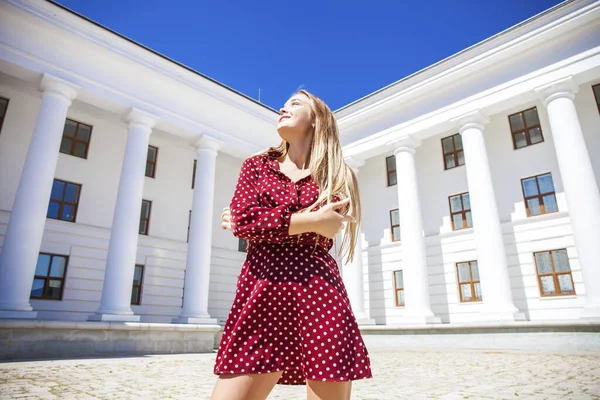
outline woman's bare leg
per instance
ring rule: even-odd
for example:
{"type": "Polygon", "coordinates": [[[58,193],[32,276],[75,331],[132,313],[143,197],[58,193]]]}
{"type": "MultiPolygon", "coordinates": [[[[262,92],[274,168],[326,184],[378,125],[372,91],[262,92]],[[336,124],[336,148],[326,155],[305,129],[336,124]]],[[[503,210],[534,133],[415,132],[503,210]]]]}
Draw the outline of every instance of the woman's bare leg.
{"type": "Polygon", "coordinates": [[[226,374],[220,375],[211,395],[210,400],[265,400],[283,373],[282,371],[264,374],[226,374]]]}
{"type": "Polygon", "coordinates": [[[351,382],[325,382],[321,381],[307,380],[307,400],[351,400],[351,382]]]}

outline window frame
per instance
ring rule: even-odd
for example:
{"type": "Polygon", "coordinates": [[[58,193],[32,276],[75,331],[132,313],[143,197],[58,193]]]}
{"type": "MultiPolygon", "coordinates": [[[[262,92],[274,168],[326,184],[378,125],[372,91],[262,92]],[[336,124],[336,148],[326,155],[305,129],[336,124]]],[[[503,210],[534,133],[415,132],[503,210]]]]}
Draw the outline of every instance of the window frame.
{"type": "MultiPolygon", "coordinates": [[[[595,92],[594,88],[598,87],[598,91],[600,94],[600,83],[596,84],[591,86],[593,95],[595,99],[599,114],[600,114],[600,95],[596,95],[596,90],[595,92]]],[[[1,128],[1,123],[0,125],[0,130],[1,128]]]]}
{"type": "MultiPolygon", "coordinates": [[[[67,137],[68,139],[72,141],[71,148],[69,152],[65,152],[59,147],[59,152],[63,154],[70,155],[78,158],[82,158],[87,160],[88,157],[92,134],[93,130],[93,126],[79,121],[71,118],[66,118],[65,123],[65,128],[68,121],[70,121],[76,124],[75,136],[73,138],[67,137]],[[80,125],[84,125],[90,128],[89,140],[86,142],[77,138],[77,135],[80,125]],[[74,150],[77,143],[83,143],[85,146],[85,154],[83,158],[75,154],[74,150]]],[[[63,127],[63,134],[61,138],[61,148],[62,146],[62,140],[65,138],[64,129],[63,127]]]]}
{"type": "MultiPolygon", "coordinates": [[[[401,237],[397,239],[395,237],[394,232],[394,228],[396,227],[400,228],[400,223],[397,225],[393,225],[392,214],[394,211],[398,211],[399,214],[399,208],[397,208],[389,211],[390,225],[390,230],[392,242],[399,242],[401,241],[401,237]]],[[[399,217],[398,220],[400,219],[399,217]]]]}
{"type": "Polygon", "coordinates": [[[528,218],[533,217],[559,212],[558,203],[556,197],[556,188],[554,183],[554,179],[551,172],[546,172],[540,174],[526,177],[521,179],[521,187],[526,210],[526,214],[528,218]],[[552,181],[554,191],[541,194],[539,186],[538,177],[546,175],[551,175],[552,181]],[[526,197],[523,182],[531,178],[535,178],[538,195],[526,197]],[[556,211],[545,212],[545,206],[543,201],[543,197],[548,195],[551,193],[554,197],[556,205],[556,211]],[[542,212],[538,214],[532,215],[529,208],[528,199],[538,198],[542,212]]]}
{"type": "Polygon", "coordinates": [[[448,170],[456,168],[462,166],[464,166],[466,162],[464,154],[464,146],[461,150],[456,150],[455,139],[453,139],[457,136],[461,137],[461,143],[462,141],[462,137],[460,133],[457,133],[452,135],[441,138],[440,144],[441,142],[443,160],[444,170],[448,170]],[[452,138],[452,151],[447,153],[446,153],[444,149],[444,140],[452,138]],[[448,167],[446,163],[446,156],[453,155],[455,164],[453,167],[448,167]],[[458,157],[459,152],[463,152],[463,164],[458,163],[459,158],[458,157]]]}
{"type": "Polygon", "coordinates": [[[193,170],[192,179],[191,188],[192,190],[195,189],[195,181],[197,169],[197,159],[195,159],[193,163],[193,170]]]}
{"type": "Polygon", "coordinates": [[[479,283],[481,289],[481,276],[479,280],[475,281],[473,279],[472,267],[471,263],[476,262],[478,267],[478,260],[470,260],[468,261],[463,261],[455,263],[455,269],[456,273],[459,296],[460,303],[476,303],[483,302],[483,291],[480,299],[476,298],[475,284],[479,283]],[[468,264],[469,270],[469,277],[470,281],[465,281],[461,282],[460,278],[459,269],[459,264],[468,264]],[[464,300],[462,294],[461,285],[465,284],[470,284],[471,291],[473,299],[471,300],[464,300]]]}
{"type": "Polygon", "coordinates": [[[0,133],[1,135],[3,125],[8,109],[10,103],[10,99],[0,96],[1,101],[2,100],[6,100],[6,104],[5,111],[3,115],[0,115],[0,133]]]}
{"type": "MultiPolygon", "coordinates": [[[[64,290],[69,262],[69,256],[67,255],[52,253],[43,252],[39,252],[38,255],[46,255],[51,257],[49,262],[48,269],[46,276],[36,275],[34,274],[33,280],[36,279],[44,279],[44,286],[43,291],[41,297],[33,297],[30,290],[30,299],[41,300],[62,301],[64,292],[64,290]],[[50,272],[52,264],[54,257],[61,257],[65,259],[65,267],[63,275],[61,278],[54,277],[50,277],[50,272]],[[61,285],[60,294],[59,298],[55,298],[49,297],[47,293],[49,288],[49,280],[61,280],[61,285]]],[[[33,281],[32,282],[33,287],[33,281]]]]}
{"type": "Polygon", "coordinates": [[[131,301],[130,305],[134,305],[138,306],[141,305],[142,294],[143,286],[145,271],[145,265],[141,264],[135,264],[134,271],[134,277],[132,283],[132,291],[131,295],[132,299],[130,300],[133,300],[133,292],[136,287],[138,288],[137,297],[136,301],[131,301]],[[136,286],[135,279],[135,268],[136,268],[141,266],[140,284],[136,286]]]}
{"type": "Polygon", "coordinates": [[[387,179],[387,187],[396,186],[397,184],[397,166],[395,169],[391,170],[388,168],[388,159],[392,159],[393,158],[395,163],[395,155],[391,155],[393,156],[386,157],[385,160],[385,164],[387,179]],[[390,176],[392,173],[396,173],[396,182],[395,184],[391,184],[390,181],[390,176]]]}
{"type": "Polygon", "coordinates": [[[77,183],[54,178],[53,181],[53,186],[55,181],[61,182],[65,184],[61,200],[54,199],[50,196],[48,203],[48,208],[52,202],[60,202],[58,213],[58,217],[56,218],[48,216],[48,210],[45,218],[61,221],[72,223],[76,223],[78,211],[78,207],[81,196],[82,190],[82,184],[77,183]],[[78,198],[76,203],[66,202],[65,199],[66,190],[68,185],[73,185],[79,187],[78,198]],[[65,204],[69,205],[74,207],[74,212],[73,221],[61,218],[65,204]]]}
{"type": "Polygon", "coordinates": [[[533,252],[533,259],[541,298],[542,297],[552,297],[573,296],[577,295],[573,278],[571,266],[569,261],[569,272],[557,272],[555,271],[553,255],[552,254],[553,251],[559,251],[564,250],[567,254],[567,260],[569,260],[568,253],[567,248],[558,248],[560,249],[555,249],[533,252]],[[540,254],[542,253],[549,253],[552,267],[552,273],[548,273],[540,275],[538,267],[537,262],[536,254],[540,254]],[[558,275],[568,275],[570,276],[571,282],[573,288],[573,292],[563,293],[560,291],[560,287],[558,279],[558,275]],[[553,276],[553,281],[555,286],[555,290],[559,293],[549,294],[544,294],[541,279],[541,278],[545,276],[553,276]]]}
{"type": "Polygon", "coordinates": [[[513,144],[513,149],[517,150],[529,147],[533,145],[544,143],[545,141],[539,113],[537,109],[537,105],[509,115],[508,114],[509,127],[513,144]],[[538,117],[539,124],[535,125],[528,126],[525,117],[525,112],[529,111],[535,109],[538,117]],[[524,126],[523,130],[520,130],[514,133],[512,125],[511,116],[521,114],[522,121],[524,126]],[[537,127],[540,131],[541,141],[536,143],[531,143],[531,139],[529,133],[530,130],[537,127]],[[527,144],[527,145],[521,147],[517,147],[515,138],[517,134],[524,132],[527,144]]]}
{"type": "Polygon", "coordinates": [[[149,200],[142,199],[142,206],[140,210],[140,226],[142,221],[142,220],[146,220],[146,228],[144,233],[140,232],[140,229],[138,229],[138,234],[148,236],[149,234],[149,229],[151,216],[152,208],[152,202],[153,201],[149,200]],[[143,206],[143,202],[147,202],[149,204],[148,207],[148,216],[149,217],[145,218],[142,216],[143,206]]]}
{"type": "Polygon", "coordinates": [[[452,228],[453,231],[457,231],[472,228],[472,226],[467,226],[466,213],[470,211],[472,216],[472,207],[465,211],[463,200],[463,195],[468,194],[470,199],[470,192],[468,191],[448,196],[449,209],[452,228]],[[462,211],[456,212],[452,212],[452,206],[451,199],[458,196],[460,198],[462,211]],[[453,216],[458,214],[462,214],[463,228],[456,228],[454,222],[453,216]]]}
{"type": "Polygon", "coordinates": [[[404,286],[403,284],[401,288],[398,287],[396,277],[396,273],[398,272],[402,272],[403,280],[404,282],[403,270],[396,270],[392,271],[393,276],[394,288],[394,296],[396,307],[405,307],[405,302],[401,303],[399,303],[398,298],[398,294],[401,290],[404,294],[404,286]]]}
{"type": "Polygon", "coordinates": [[[159,148],[156,146],[148,145],[148,151],[147,155],[146,164],[145,177],[147,177],[155,179],[156,177],[157,164],[159,152],[159,148]],[[155,160],[150,162],[149,157],[149,152],[150,148],[156,149],[155,150],[155,160]],[[153,165],[152,171],[152,175],[147,175],[146,172],[148,167],[148,163],[153,165]]]}

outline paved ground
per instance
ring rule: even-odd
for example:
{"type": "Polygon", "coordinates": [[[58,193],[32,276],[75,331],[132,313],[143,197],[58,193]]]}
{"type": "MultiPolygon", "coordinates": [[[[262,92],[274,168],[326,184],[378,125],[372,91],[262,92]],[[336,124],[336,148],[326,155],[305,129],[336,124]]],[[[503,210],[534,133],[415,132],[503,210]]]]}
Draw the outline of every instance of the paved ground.
{"type": "MultiPolygon", "coordinates": [[[[354,382],[353,399],[359,400],[418,399],[438,399],[443,400],[470,399],[600,399],[600,354],[581,353],[575,354],[530,354],[521,352],[460,350],[452,351],[371,351],[374,379],[354,382]]],[[[24,398],[32,399],[207,399],[216,378],[211,374],[215,354],[195,355],[157,356],[0,363],[0,399],[24,398]]],[[[269,399],[305,399],[305,387],[276,386],[269,399]]]]}

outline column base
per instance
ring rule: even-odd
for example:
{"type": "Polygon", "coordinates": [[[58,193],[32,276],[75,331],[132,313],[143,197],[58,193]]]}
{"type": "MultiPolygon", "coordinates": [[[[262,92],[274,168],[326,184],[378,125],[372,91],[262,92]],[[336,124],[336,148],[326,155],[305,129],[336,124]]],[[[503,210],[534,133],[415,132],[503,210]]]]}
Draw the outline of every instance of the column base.
{"type": "Polygon", "coordinates": [[[204,317],[177,317],[172,320],[172,323],[183,324],[190,324],[211,325],[218,325],[218,321],[216,318],[204,317]]]}
{"type": "Polygon", "coordinates": [[[140,316],[138,315],[108,314],[102,313],[100,314],[93,314],[88,317],[88,321],[111,322],[140,322],[140,316]]]}
{"type": "Polygon", "coordinates": [[[364,313],[357,313],[356,315],[355,313],[355,318],[359,326],[364,326],[375,325],[375,320],[370,318],[364,313]]]}
{"type": "Polygon", "coordinates": [[[37,312],[35,311],[22,311],[4,310],[0,310],[0,319],[36,319],[37,317],[37,312]]]}
{"type": "Polygon", "coordinates": [[[600,304],[591,304],[593,305],[588,305],[584,306],[584,308],[580,318],[582,319],[589,320],[600,320],[600,304]]]}
{"type": "Polygon", "coordinates": [[[478,322],[488,322],[511,321],[527,321],[525,314],[521,312],[515,312],[507,311],[503,312],[495,311],[480,311],[478,322]]]}
{"type": "Polygon", "coordinates": [[[404,315],[398,325],[408,324],[413,325],[442,324],[441,318],[436,316],[414,315],[404,315]]]}

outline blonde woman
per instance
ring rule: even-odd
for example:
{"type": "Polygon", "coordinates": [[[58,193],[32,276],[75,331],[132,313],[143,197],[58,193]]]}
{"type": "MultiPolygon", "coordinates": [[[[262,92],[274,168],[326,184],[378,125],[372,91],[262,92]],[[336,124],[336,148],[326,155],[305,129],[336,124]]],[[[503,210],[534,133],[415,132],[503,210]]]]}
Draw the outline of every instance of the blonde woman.
{"type": "Polygon", "coordinates": [[[280,111],[277,128],[282,140],[281,145],[245,160],[230,206],[222,214],[222,227],[248,243],[248,253],[238,280],[236,295],[224,329],[214,369],[219,376],[211,400],[265,400],[276,384],[307,385],[307,399],[350,400],[351,381],[371,377],[370,361],[335,260],[329,253],[333,245],[333,239],[347,222],[341,250],[349,260],[353,257],[360,218],[360,203],[356,177],[343,160],[336,122],[332,112],[322,100],[301,89],[291,97],[280,111]]]}

